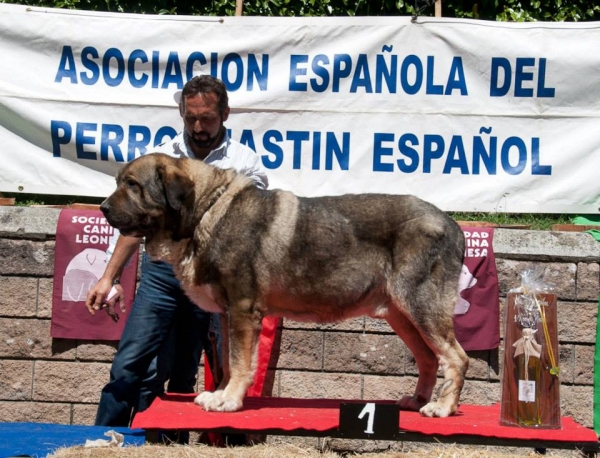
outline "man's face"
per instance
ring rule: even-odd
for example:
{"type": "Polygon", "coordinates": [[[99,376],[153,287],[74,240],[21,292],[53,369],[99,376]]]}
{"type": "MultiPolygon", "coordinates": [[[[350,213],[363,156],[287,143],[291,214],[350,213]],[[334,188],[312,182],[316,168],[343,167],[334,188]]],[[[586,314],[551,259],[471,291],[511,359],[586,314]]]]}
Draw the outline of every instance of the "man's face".
{"type": "Polygon", "coordinates": [[[182,109],[182,116],[184,123],[184,127],[194,146],[198,148],[205,148],[214,147],[219,139],[222,127],[228,116],[229,112],[229,107],[222,116],[217,107],[217,96],[213,93],[208,93],[189,96],[185,97],[185,102],[182,109]]]}

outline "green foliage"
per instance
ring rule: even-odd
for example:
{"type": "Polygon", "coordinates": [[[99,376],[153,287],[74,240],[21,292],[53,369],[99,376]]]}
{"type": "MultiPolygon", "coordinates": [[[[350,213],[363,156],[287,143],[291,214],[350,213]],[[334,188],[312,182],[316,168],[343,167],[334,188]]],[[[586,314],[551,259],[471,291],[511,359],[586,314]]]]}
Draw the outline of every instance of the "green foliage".
{"type": "MultiPolygon", "coordinates": [[[[442,13],[444,17],[473,18],[503,21],[579,21],[600,20],[600,7],[595,0],[498,0],[442,0],[442,13]]],[[[434,15],[433,0],[245,0],[243,4],[243,16],[275,16],[282,17],[299,16],[402,16],[413,15],[416,8],[420,15],[434,15]]],[[[0,2],[22,4],[33,6],[98,11],[162,14],[229,16],[235,14],[236,0],[34,0],[0,0],[0,2]]]]}
{"type": "Polygon", "coordinates": [[[515,22],[542,21],[581,21],[600,20],[600,8],[595,1],[583,0],[510,0],[501,1],[495,0],[466,1],[458,0],[443,1],[443,16],[452,17],[469,18],[515,22]]]}
{"type": "Polygon", "coordinates": [[[600,6],[596,5],[595,2],[578,0],[562,1],[563,0],[543,1],[537,0],[526,2],[522,2],[518,0],[508,0],[503,3],[503,10],[496,17],[498,20],[519,22],[528,21],[573,21],[600,20],[600,6]]]}

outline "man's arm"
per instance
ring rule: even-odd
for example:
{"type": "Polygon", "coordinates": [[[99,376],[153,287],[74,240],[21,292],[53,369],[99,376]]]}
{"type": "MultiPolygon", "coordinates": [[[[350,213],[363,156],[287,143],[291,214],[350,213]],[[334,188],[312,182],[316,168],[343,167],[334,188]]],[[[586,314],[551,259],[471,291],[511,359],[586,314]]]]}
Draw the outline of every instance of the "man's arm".
{"type": "Polygon", "coordinates": [[[95,315],[95,311],[108,306],[108,312],[111,316],[114,315],[114,308],[116,303],[119,302],[121,311],[125,312],[124,302],[122,298],[123,291],[121,285],[115,285],[117,292],[110,300],[106,300],[108,294],[113,286],[114,282],[120,278],[125,265],[139,246],[142,240],[141,238],[120,235],[118,239],[113,253],[102,276],[96,285],[88,292],[86,300],[86,306],[90,314],[95,315]]]}

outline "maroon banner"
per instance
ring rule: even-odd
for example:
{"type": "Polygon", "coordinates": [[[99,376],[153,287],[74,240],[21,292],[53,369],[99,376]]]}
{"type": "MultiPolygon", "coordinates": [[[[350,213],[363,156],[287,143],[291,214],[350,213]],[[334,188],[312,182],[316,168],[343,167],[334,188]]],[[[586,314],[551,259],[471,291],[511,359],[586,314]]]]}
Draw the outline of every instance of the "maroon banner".
{"type": "Polygon", "coordinates": [[[459,292],[459,299],[455,307],[454,314],[455,333],[458,341],[466,351],[481,350],[486,350],[498,348],[500,341],[500,321],[498,280],[495,259],[493,251],[493,228],[468,227],[462,227],[465,236],[466,244],[465,256],[463,262],[463,266],[458,288],[459,292]]]}
{"type": "Polygon", "coordinates": [[[119,315],[119,320],[115,322],[107,313],[100,311],[94,316],[90,315],[85,305],[87,293],[98,281],[106,268],[107,259],[106,252],[113,230],[99,210],[87,210],[65,209],[60,212],[56,234],[51,333],[52,338],[60,338],[90,340],[119,340],[134,298],[137,272],[137,250],[126,266],[121,277],[121,284],[124,289],[126,312],[122,313],[118,306],[116,311],[119,315]]]}

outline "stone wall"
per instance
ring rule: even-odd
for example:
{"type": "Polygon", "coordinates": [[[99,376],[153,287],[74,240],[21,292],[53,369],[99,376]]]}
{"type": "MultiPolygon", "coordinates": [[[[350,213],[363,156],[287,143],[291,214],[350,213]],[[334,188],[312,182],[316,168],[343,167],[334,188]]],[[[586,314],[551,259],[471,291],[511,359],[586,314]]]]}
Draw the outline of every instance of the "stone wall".
{"type": "MultiPolygon", "coordinates": [[[[116,348],[115,342],[50,339],[55,232],[59,209],[0,207],[0,421],[26,421],[68,424],[92,424],[100,391],[109,376],[110,363],[116,348]]],[[[520,271],[533,265],[543,265],[556,286],[558,305],[562,414],[571,416],[588,427],[593,424],[593,367],[600,278],[600,244],[586,233],[533,231],[496,229],[494,241],[502,304],[508,290],[519,285],[520,271]]],[[[362,318],[338,324],[322,326],[284,321],[278,365],[272,371],[273,395],[285,397],[321,397],[363,399],[397,398],[413,391],[417,373],[414,361],[404,345],[391,331],[386,323],[362,318]]],[[[500,401],[500,373],[503,349],[470,353],[471,363],[462,399],[464,403],[491,404],[500,401]]]]}

